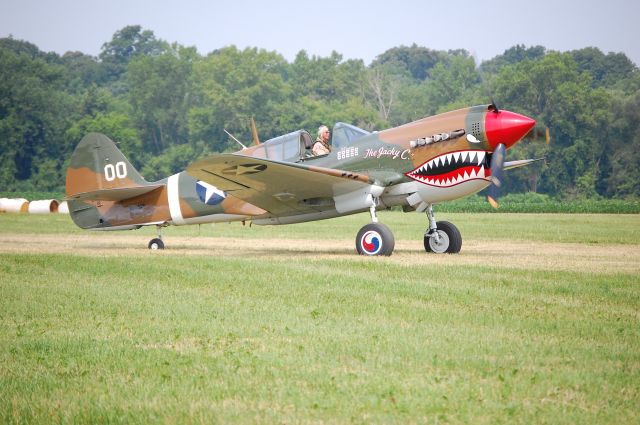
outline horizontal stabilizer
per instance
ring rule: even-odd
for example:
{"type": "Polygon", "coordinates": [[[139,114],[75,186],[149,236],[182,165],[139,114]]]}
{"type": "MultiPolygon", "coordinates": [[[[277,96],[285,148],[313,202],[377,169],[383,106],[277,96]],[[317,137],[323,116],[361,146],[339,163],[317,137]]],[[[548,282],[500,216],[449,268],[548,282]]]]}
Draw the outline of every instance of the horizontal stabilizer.
{"type": "Polygon", "coordinates": [[[521,167],[527,166],[533,163],[544,160],[546,158],[539,158],[535,159],[518,160],[514,161],[508,161],[504,163],[504,170],[508,170],[521,167]]]}
{"type": "Polygon", "coordinates": [[[65,200],[94,201],[121,201],[136,197],[164,187],[164,184],[150,184],[152,185],[108,189],[104,189],[80,193],[65,198],[65,200]]]}

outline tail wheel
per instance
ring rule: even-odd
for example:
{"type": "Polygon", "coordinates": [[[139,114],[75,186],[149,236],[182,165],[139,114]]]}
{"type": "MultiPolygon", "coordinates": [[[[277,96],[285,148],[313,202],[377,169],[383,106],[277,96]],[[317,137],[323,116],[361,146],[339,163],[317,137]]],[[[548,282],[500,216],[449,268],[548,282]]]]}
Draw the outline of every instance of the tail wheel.
{"type": "Polygon", "coordinates": [[[164,244],[162,240],[158,238],[154,238],[149,242],[148,247],[151,250],[160,250],[164,249],[164,244]]]}
{"type": "Polygon", "coordinates": [[[437,232],[439,237],[438,241],[429,234],[424,236],[424,247],[427,252],[442,253],[459,253],[462,243],[462,237],[457,227],[452,223],[445,221],[441,221],[436,223],[437,232]]]}
{"type": "Polygon", "coordinates": [[[382,255],[386,256],[390,256],[394,250],[395,240],[392,232],[387,226],[381,223],[370,223],[361,228],[356,237],[356,249],[359,255],[378,256],[382,255]]]}

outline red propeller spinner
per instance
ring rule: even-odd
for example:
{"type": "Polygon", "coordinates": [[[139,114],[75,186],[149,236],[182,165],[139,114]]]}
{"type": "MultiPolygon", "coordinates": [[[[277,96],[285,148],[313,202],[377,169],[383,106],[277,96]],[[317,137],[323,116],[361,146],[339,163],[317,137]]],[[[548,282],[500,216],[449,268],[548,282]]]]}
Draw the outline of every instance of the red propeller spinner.
{"type": "Polygon", "coordinates": [[[487,112],[485,120],[485,131],[488,143],[495,149],[499,144],[503,144],[508,148],[524,137],[535,125],[536,121],[528,117],[508,111],[502,110],[491,110],[487,112]]]}

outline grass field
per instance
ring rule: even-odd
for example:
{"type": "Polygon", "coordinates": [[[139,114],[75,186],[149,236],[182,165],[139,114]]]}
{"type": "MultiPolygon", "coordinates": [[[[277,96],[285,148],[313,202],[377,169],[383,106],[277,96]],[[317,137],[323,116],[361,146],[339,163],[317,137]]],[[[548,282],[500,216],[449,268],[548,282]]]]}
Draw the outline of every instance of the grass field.
{"type": "Polygon", "coordinates": [[[419,215],[383,211],[379,216],[396,234],[396,250],[390,258],[361,258],[354,253],[355,232],[369,220],[367,214],[293,226],[249,227],[238,223],[169,228],[163,232],[167,250],[152,252],[145,248],[155,229],[126,232],[88,232],[75,228],[67,216],[0,215],[0,423],[528,423],[640,423],[640,215],[475,214],[439,214],[437,219],[453,221],[463,233],[463,246],[460,255],[434,255],[423,252],[421,236],[427,220],[419,215]]]}

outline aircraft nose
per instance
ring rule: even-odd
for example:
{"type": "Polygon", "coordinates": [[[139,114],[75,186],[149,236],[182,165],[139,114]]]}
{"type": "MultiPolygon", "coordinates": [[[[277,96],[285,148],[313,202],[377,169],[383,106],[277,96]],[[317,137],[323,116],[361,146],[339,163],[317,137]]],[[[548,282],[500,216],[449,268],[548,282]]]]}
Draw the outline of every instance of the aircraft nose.
{"type": "Polygon", "coordinates": [[[528,117],[508,111],[502,110],[498,112],[492,111],[487,112],[485,120],[485,131],[488,143],[495,149],[498,144],[505,144],[507,148],[514,144],[527,134],[535,125],[536,121],[528,117]]]}

